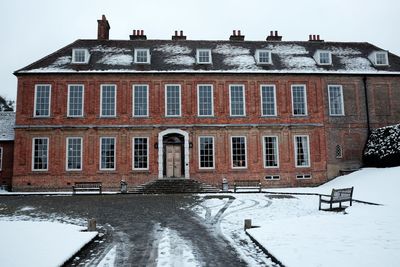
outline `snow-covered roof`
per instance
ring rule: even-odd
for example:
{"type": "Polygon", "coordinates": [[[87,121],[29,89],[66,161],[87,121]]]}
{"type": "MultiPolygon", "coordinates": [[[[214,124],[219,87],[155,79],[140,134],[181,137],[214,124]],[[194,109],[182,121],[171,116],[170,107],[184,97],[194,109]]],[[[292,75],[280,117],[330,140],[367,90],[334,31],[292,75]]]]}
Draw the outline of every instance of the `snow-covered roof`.
{"type": "Polygon", "coordinates": [[[0,112],[0,141],[12,141],[14,140],[14,136],[15,116],[15,112],[0,112]]]}
{"type": "Polygon", "coordinates": [[[224,72],[233,73],[315,73],[338,74],[400,74],[400,57],[388,52],[389,66],[376,66],[370,61],[369,56],[376,51],[386,51],[368,43],[344,42],[302,41],[220,41],[168,40],[78,40],[73,43],[30,65],[15,72],[16,75],[27,73],[99,73],[103,72],[120,73],[172,72],[195,73],[220,73],[224,72]],[[71,59],[73,48],[84,48],[90,52],[89,64],[72,64],[71,59]],[[149,64],[134,64],[134,48],[149,49],[151,59],[149,64]],[[332,56],[332,65],[318,65],[313,56],[316,50],[323,50],[330,51],[332,56]],[[212,54],[212,64],[196,64],[196,49],[210,49],[212,54]],[[255,55],[257,49],[265,49],[271,51],[272,64],[258,64],[255,55]]]}

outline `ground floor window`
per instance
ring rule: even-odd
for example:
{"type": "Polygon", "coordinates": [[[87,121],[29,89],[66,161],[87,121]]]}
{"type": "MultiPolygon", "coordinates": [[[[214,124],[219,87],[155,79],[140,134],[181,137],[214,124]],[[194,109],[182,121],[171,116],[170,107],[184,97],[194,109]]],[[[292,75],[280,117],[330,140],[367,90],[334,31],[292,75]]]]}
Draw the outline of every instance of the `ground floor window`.
{"type": "Polygon", "coordinates": [[[271,167],[278,167],[278,140],[277,136],[265,136],[264,139],[264,165],[266,168],[271,167]]]}
{"type": "Polygon", "coordinates": [[[309,140],[309,136],[305,135],[300,135],[302,136],[295,136],[295,151],[296,167],[310,167],[309,140]]]}
{"type": "Polygon", "coordinates": [[[67,170],[82,170],[82,138],[76,137],[71,137],[67,138],[67,170]]]}
{"type": "Polygon", "coordinates": [[[200,168],[209,169],[215,168],[214,167],[214,139],[213,137],[205,136],[201,136],[203,137],[199,137],[199,160],[200,168]]]}
{"type": "Polygon", "coordinates": [[[238,136],[240,137],[231,137],[231,147],[232,163],[232,167],[235,168],[246,168],[247,166],[246,144],[246,137],[242,136],[238,136]]]}
{"type": "Polygon", "coordinates": [[[137,137],[133,138],[133,169],[141,169],[143,170],[148,169],[148,138],[144,137],[137,137]]]}
{"type": "Polygon", "coordinates": [[[47,138],[33,138],[32,160],[32,169],[34,170],[38,170],[47,171],[48,169],[48,145],[49,139],[47,138]]]}
{"type": "Polygon", "coordinates": [[[103,170],[115,170],[115,151],[116,153],[115,146],[115,138],[113,137],[101,137],[100,140],[100,149],[101,153],[100,162],[100,169],[103,170]]]}

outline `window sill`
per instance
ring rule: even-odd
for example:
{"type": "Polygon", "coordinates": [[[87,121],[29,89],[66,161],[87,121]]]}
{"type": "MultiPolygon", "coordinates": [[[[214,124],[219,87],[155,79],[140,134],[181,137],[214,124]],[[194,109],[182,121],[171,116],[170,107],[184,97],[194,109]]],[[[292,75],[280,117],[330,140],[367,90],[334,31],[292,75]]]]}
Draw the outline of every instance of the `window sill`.
{"type": "Polygon", "coordinates": [[[145,174],[149,174],[151,173],[150,170],[142,170],[138,169],[134,169],[130,171],[130,173],[135,174],[140,173],[145,174]]]}

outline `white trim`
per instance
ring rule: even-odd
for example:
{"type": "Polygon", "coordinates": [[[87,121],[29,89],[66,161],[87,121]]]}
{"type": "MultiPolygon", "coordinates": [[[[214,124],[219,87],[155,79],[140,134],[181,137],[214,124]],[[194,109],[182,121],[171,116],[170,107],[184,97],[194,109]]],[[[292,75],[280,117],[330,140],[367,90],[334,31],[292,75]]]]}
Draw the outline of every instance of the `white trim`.
{"type": "Polygon", "coordinates": [[[82,168],[83,162],[83,138],[81,137],[75,137],[71,136],[66,138],[66,162],[65,160],[66,167],[66,171],[82,171],[83,167],[82,168]],[[70,169],[68,166],[68,148],[69,140],[72,139],[80,139],[80,147],[81,145],[80,152],[80,168],[78,169],[70,169]]]}
{"type": "Polygon", "coordinates": [[[265,65],[272,64],[272,54],[270,50],[264,49],[257,49],[255,55],[256,60],[257,64],[261,65],[265,65]],[[269,54],[269,61],[267,62],[260,62],[260,52],[265,52],[269,54]]]}
{"type": "Polygon", "coordinates": [[[132,117],[149,117],[149,85],[147,84],[133,84],[132,87],[132,104],[133,102],[132,109],[132,117]],[[146,88],[146,94],[147,106],[146,115],[135,115],[135,87],[137,86],[145,86],[146,88]]]}
{"type": "Polygon", "coordinates": [[[265,169],[271,169],[278,168],[280,167],[279,154],[279,137],[276,135],[266,135],[262,136],[262,141],[263,161],[263,165],[265,169]],[[265,138],[268,137],[272,137],[276,138],[276,154],[277,166],[266,166],[266,159],[265,142],[265,138]]]}
{"type": "Polygon", "coordinates": [[[388,52],[386,51],[375,51],[371,53],[368,57],[368,58],[371,62],[373,65],[378,66],[388,66],[389,64],[388,52]],[[379,54],[383,54],[385,55],[386,63],[387,64],[378,64],[377,61],[377,55],[379,54]]]}
{"type": "Polygon", "coordinates": [[[52,92],[51,84],[35,84],[35,88],[34,103],[34,108],[33,117],[42,118],[50,117],[51,111],[51,90],[52,92]],[[37,90],[38,86],[49,86],[49,96],[48,111],[48,115],[36,115],[37,107],[37,90]]]}
{"type": "Polygon", "coordinates": [[[2,171],[3,157],[3,150],[4,152],[3,147],[0,146],[0,171],[2,171]]]}
{"type": "Polygon", "coordinates": [[[181,117],[182,115],[182,106],[181,99],[182,101],[181,90],[181,85],[179,84],[165,84],[164,92],[165,112],[165,117],[181,117]],[[178,86],[179,92],[179,114],[177,115],[169,115],[167,114],[168,110],[167,105],[167,87],[169,86],[178,86]]]}
{"type": "Polygon", "coordinates": [[[211,49],[196,49],[196,63],[199,64],[212,64],[212,54],[211,49]],[[200,52],[208,52],[209,56],[209,61],[207,62],[200,62],[199,58],[200,58],[199,56],[200,52]]]}
{"type": "Polygon", "coordinates": [[[32,138],[32,157],[31,166],[31,170],[35,172],[48,171],[49,165],[49,147],[50,149],[49,138],[47,137],[36,137],[32,138]],[[46,164],[47,168],[45,169],[34,169],[34,160],[35,144],[35,140],[37,140],[38,139],[46,139],[47,141],[46,159],[46,164]]]}
{"type": "Polygon", "coordinates": [[[277,103],[276,88],[275,84],[260,84],[260,91],[261,109],[261,116],[266,117],[276,117],[277,115],[277,103]],[[262,88],[265,87],[263,86],[268,87],[266,86],[273,87],[274,97],[274,115],[264,114],[263,105],[262,88]]]}
{"type": "Polygon", "coordinates": [[[316,50],[316,52],[314,54],[314,58],[318,65],[332,65],[332,52],[328,50],[316,50]],[[321,60],[321,53],[327,53],[328,55],[328,61],[330,62],[326,63],[322,63],[321,60]]]}
{"type": "Polygon", "coordinates": [[[291,93],[292,111],[292,115],[296,117],[301,117],[308,116],[308,111],[307,94],[307,88],[305,84],[292,84],[291,87],[291,93]],[[298,87],[301,86],[304,88],[304,98],[305,110],[305,114],[294,114],[294,104],[293,91],[293,87],[298,87]]]}
{"type": "Polygon", "coordinates": [[[101,138],[100,136],[99,151],[99,170],[104,171],[111,171],[116,170],[116,163],[117,165],[116,156],[117,145],[116,142],[116,137],[108,136],[102,136],[101,138]],[[102,168],[101,162],[102,158],[102,140],[107,138],[108,139],[113,139],[114,141],[114,168],[102,168]]]}
{"type": "Polygon", "coordinates": [[[88,63],[90,58],[90,54],[88,50],[89,49],[81,48],[74,48],[72,51],[72,58],[71,63],[76,64],[86,64],[88,63]],[[82,61],[75,61],[75,53],[78,51],[84,51],[85,55],[84,61],[80,62],[82,61]]]}
{"type": "Polygon", "coordinates": [[[117,103],[117,88],[116,84],[101,84],[100,87],[101,87],[100,96],[100,117],[107,118],[111,118],[116,117],[117,103]],[[105,87],[106,86],[114,86],[114,115],[103,115],[102,105],[103,99],[103,87],[105,87]]]}
{"type": "Polygon", "coordinates": [[[137,64],[150,64],[151,60],[150,57],[150,49],[144,48],[135,48],[134,51],[134,63],[137,64]],[[147,55],[147,61],[145,62],[138,62],[137,59],[137,54],[139,51],[141,51],[139,52],[145,51],[147,55]]]}
{"type": "Polygon", "coordinates": [[[247,148],[247,137],[245,136],[230,136],[231,150],[231,168],[234,169],[247,169],[248,165],[247,148]],[[242,137],[244,138],[245,150],[245,166],[241,167],[234,167],[233,164],[233,138],[242,138],[242,137]]]}
{"type": "Polygon", "coordinates": [[[332,84],[328,85],[328,103],[329,115],[332,116],[343,116],[345,115],[344,106],[343,87],[342,85],[337,85],[332,84]],[[340,88],[341,96],[341,104],[342,110],[341,114],[332,114],[331,111],[331,102],[330,93],[331,87],[338,87],[340,88]]]}
{"type": "Polygon", "coordinates": [[[214,89],[212,84],[198,84],[197,87],[197,115],[200,117],[213,117],[214,115],[214,89]],[[200,115],[200,93],[199,95],[200,90],[200,86],[210,86],[211,88],[211,114],[209,115],[200,115]]]}
{"type": "Polygon", "coordinates": [[[245,117],[246,115],[246,94],[245,85],[243,84],[230,84],[229,87],[229,102],[230,116],[233,117],[245,117]],[[232,113],[231,88],[235,86],[240,86],[242,87],[243,97],[243,114],[239,115],[233,115],[232,113]]]}
{"type": "Polygon", "coordinates": [[[83,84],[68,84],[68,88],[67,105],[67,117],[84,117],[84,95],[85,89],[83,84]],[[73,86],[82,86],[82,111],[81,115],[71,115],[70,112],[70,87],[73,86]]]}
{"type": "Polygon", "coordinates": [[[211,169],[215,169],[215,140],[214,136],[198,136],[198,163],[199,169],[206,169],[204,170],[211,169]],[[213,167],[201,167],[201,159],[200,155],[201,145],[200,139],[202,138],[211,138],[212,140],[213,149],[212,153],[213,159],[213,167]]]}
{"type": "Polygon", "coordinates": [[[149,170],[149,161],[150,149],[149,145],[150,145],[149,141],[149,137],[141,136],[135,136],[133,137],[132,138],[132,170],[138,171],[141,170],[149,170]],[[147,156],[147,168],[135,168],[135,139],[139,139],[139,138],[148,140],[147,141],[147,152],[146,150],[147,156]]]}
{"type": "Polygon", "coordinates": [[[310,147],[310,140],[309,135],[294,135],[293,140],[294,140],[294,144],[295,160],[295,167],[298,168],[307,168],[311,167],[310,152],[311,154],[310,147]],[[306,137],[307,139],[307,153],[308,151],[307,157],[308,165],[302,166],[304,165],[298,165],[297,162],[297,144],[296,137],[306,137]]]}

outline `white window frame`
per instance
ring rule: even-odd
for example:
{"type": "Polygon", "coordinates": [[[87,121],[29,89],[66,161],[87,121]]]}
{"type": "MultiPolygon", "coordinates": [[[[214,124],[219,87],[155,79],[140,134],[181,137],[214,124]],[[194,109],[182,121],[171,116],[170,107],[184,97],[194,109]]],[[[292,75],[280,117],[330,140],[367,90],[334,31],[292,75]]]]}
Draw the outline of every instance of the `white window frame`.
{"type": "Polygon", "coordinates": [[[135,48],[134,51],[134,63],[137,64],[150,64],[151,60],[150,57],[150,50],[146,48],[135,48]],[[138,52],[146,52],[147,56],[147,58],[146,62],[138,61],[138,52]]]}
{"type": "Polygon", "coordinates": [[[380,52],[375,52],[375,65],[380,66],[387,66],[389,65],[388,54],[386,51],[378,51],[380,52]],[[386,63],[378,63],[378,54],[384,55],[386,63]]]}
{"type": "Polygon", "coordinates": [[[198,116],[201,117],[213,117],[214,115],[214,89],[212,84],[198,84],[197,87],[197,104],[198,116]],[[202,86],[210,86],[211,88],[211,114],[207,115],[201,115],[200,112],[200,87],[202,86]]]}
{"type": "Polygon", "coordinates": [[[294,142],[295,166],[297,168],[307,168],[311,167],[311,163],[310,154],[311,153],[310,148],[310,139],[309,135],[294,135],[294,139],[293,137],[294,142]],[[308,165],[298,165],[297,158],[298,154],[297,147],[297,137],[306,137],[307,139],[307,159],[308,165]]]}
{"type": "Polygon", "coordinates": [[[83,138],[81,137],[67,137],[66,140],[66,171],[82,171],[83,167],[83,138]],[[69,168],[68,165],[68,156],[69,149],[68,151],[69,141],[71,139],[79,139],[80,141],[81,148],[80,149],[80,168],[76,169],[74,168],[69,168]]]}
{"type": "Polygon", "coordinates": [[[0,147],[0,171],[2,171],[3,157],[3,147],[0,147]]]}
{"type": "Polygon", "coordinates": [[[80,48],[76,48],[72,50],[72,63],[75,64],[87,64],[89,62],[90,54],[88,50],[89,49],[80,48]],[[79,51],[84,51],[84,55],[85,55],[84,61],[76,61],[75,58],[75,54],[79,51]]]}
{"type": "Polygon", "coordinates": [[[328,85],[328,93],[329,111],[329,115],[332,116],[343,116],[345,115],[344,106],[343,87],[342,85],[338,85],[330,84],[332,85],[328,85]],[[332,88],[334,87],[339,87],[340,89],[341,97],[340,102],[341,100],[341,114],[332,114],[331,103],[331,99],[330,95],[331,91],[331,87],[332,88]]]}
{"type": "Polygon", "coordinates": [[[296,117],[301,117],[308,116],[308,111],[307,94],[307,88],[305,84],[292,84],[291,87],[291,93],[292,111],[292,115],[296,117]],[[304,105],[305,113],[303,114],[294,114],[294,102],[293,91],[293,87],[298,87],[300,86],[304,87],[304,105]]]}
{"type": "Polygon", "coordinates": [[[147,84],[133,84],[132,87],[132,104],[133,102],[132,111],[132,116],[135,117],[149,117],[149,85],[147,84]],[[146,88],[146,96],[147,104],[146,115],[135,115],[135,87],[137,86],[145,86],[146,88]]]}
{"type": "Polygon", "coordinates": [[[261,84],[260,87],[260,91],[261,109],[261,115],[264,117],[273,117],[277,116],[277,101],[276,90],[276,86],[273,84],[261,84]],[[272,115],[268,114],[264,114],[263,103],[263,96],[262,91],[263,93],[263,87],[273,87],[274,99],[274,114],[272,115]]]}
{"type": "Polygon", "coordinates": [[[36,84],[35,87],[34,105],[34,112],[33,116],[39,118],[46,118],[50,117],[51,111],[51,94],[52,88],[51,84],[36,84]],[[48,110],[48,114],[46,115],[36,115],[37,107],[37,91],[39,86],[48,86],[49,88],[49,97],[48,110]]]}
{"type": "Polygon", "coordinates": [[[271,51],[264,49],[257,49],[256,52],[256,60],[257,64],[263,65],[266,64],[264,65],[272,64],[272,56],[271,58],[272,54],[271,51]],[[268,53],[269,56],[268,56],[269,61],[267,62],[261,62],[260,59],[260,53],[268,53]]]}
{"type": "Polygon", "coordinates": [[[149,137],[140,136],[136,136],[132,138],[132,170],[149,170],[149,157],[150,152],[149,145],[149,137]],[[135,139],[140,139],[138,138],[142,139],[146,139],[147,141],[147,168],[135,168],[135,139]]]}
{"type": "Polygon", "coordinates": [[[247,145],[247,137],[245,136],[231,136],[230,140],[231,154],[231,168],[234,169],[247,169],[248,165],[247,145]],[[233,162],[233,138],[244,138],[245,150],[245,166],[240,167],[234,167],[233,162]]]}
{"type": "Polygon", "coordinates": [[[36,137],[32,138],[32,161],[31,170],[35,172],[41,172],[48,171],[49,165],[49,151],[50,147],[49,138],[47,137],[36,137]],[[37,140],[38,139],[46,139],[47,141],[46,159],[46,164],[47,168],[45,169],[36,169],[34,168],[35,156],[35,140],[37,140]]]}
{"type": "Polygon", "coordinates": [[[243,84],[230,84],[229,87],[229,102],[230,116],[233,117],[245,117],[246,115],[246,94],[245,85],[243,84]],[[232,102],[231,95],[232,87],[236,87],[234,86],[240,86],[242,87],[243,95],[243,114],[237,115],[233,115],[232,112],[232,102]]]}
{"type": "Polygon", "coordinates": [[[102,171],[112,171],[116,170],[117,159],[116,158],[116,153],[117,147],[116,138],[111,136],[102,136],[101,138],[100,136],[99,153],[99,169],[102,171]],[[102,168],[102,140],[105,139],[113,139],[114,141],[114,156],[113,154],[114,160],[114,168],[102,168]]]}
{"type": "Polygon", "coordinates": [[[316,61],[318,65],[332,65],[332,55],[331,51],[325,50],[318,50],[315,52],[315,56],[314,58],[316,61]],[[321,53],[325,53],[328,54],[328,61],[326,64],[325,62],[321,62],[321,53]]]}
{"type": "Polygon", "coordinates": [[[101,84],[100,97],[100,117],[105,118],[111,118],[116,117],[117,103],[117,85],[115,84],[101,84]],[[103,100],[103,87],[105,87],[106,86],[114,86],[114,114],[112,115],[103,115],[103,106],[102,108],[103,100]]]}
{"type": "Polygon", "coordinates": [[[84,102],[85,88],[83,84],[68,84],[68,91],[67,108],[67,116],[70,117],[84,117],[84,102]],[[81,115],[71,115],[70,112],[70,88],[73,86],[82,86],[82,100],[81,115]]]}
{"type": "Polygon", "coordinates": [[[197,64],[212,64],[212,56],[211,49],[196,49],[196,60],[197,64]],[[200,52],[208,52],[209,56],[209,61],[205,62],[206,61],[200,61],[200,52]]]}
{"type": "Polygon", "coordinates": [[[181,102],[182,98],[181,85],[179,84],[165,84],[164,92],[165,104],[165,117],[181,117],[182,115],[182,104],[181,102]],[[175,115],[168,115],[168,107],[167,90],[168,86],[178,86],[179,90],[179,114],[175,115]]]}
{"type": "Polygon", "coordinates": [[[199,136],[198,139],[198,157],[199,169],[215,169],[215,140],[214,136],[199,136]],[[213,159],[213,167],[201,167],[201,157],[200,153],[201,149],[201,138],[210,138],[212,139],[213,149],[212,153],[213,159]]]}
{"type": "Polygon", "coordinates": [[[312,179],[312,175],[310,174],[297,174],[296,177],[297,180],[308,180],[312,179]],[[305,177],[308,176],[310,177],[305,177]]]}
{"type": "Polygon", "coordinates": [[[268,169],[279,168],[280,164],[279,159],[279,137],[276,135],[266,135],[262,136],[262,142],[263,148],[262,146],[263,156],[263,164],[264,168],[268,169]],[[272,137],[276,139],[276,156],[277,166],[267,166],[266,163],[266,159],[265,142],[265,138],[267,137],[272,137]]]}

